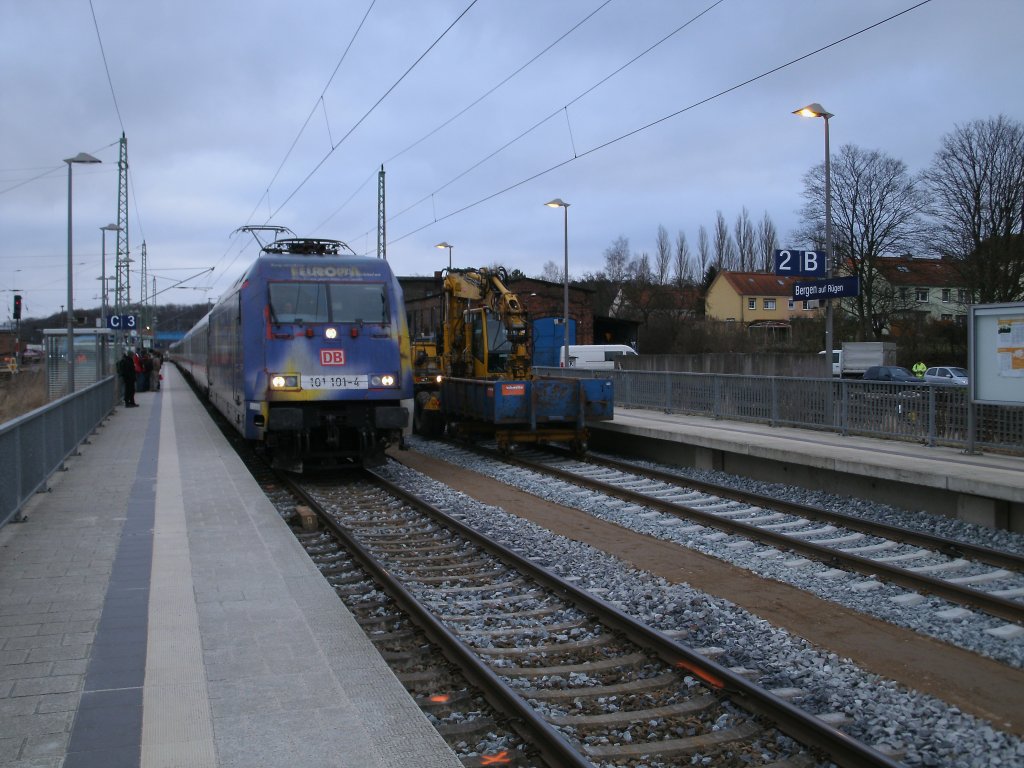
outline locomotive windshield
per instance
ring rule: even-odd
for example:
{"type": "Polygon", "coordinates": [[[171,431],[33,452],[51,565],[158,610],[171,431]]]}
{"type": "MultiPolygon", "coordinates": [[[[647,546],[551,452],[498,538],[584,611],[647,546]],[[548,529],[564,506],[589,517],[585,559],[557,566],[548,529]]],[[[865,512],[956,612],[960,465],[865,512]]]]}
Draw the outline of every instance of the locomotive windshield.
{"type": "Polygon", "coordinates": [[[348,322],[387,323],[387,297],[384,284],[376,283],[332,283],[276,282],[269,285],[272,321],[280,323],[300,323],[348,322]]]}

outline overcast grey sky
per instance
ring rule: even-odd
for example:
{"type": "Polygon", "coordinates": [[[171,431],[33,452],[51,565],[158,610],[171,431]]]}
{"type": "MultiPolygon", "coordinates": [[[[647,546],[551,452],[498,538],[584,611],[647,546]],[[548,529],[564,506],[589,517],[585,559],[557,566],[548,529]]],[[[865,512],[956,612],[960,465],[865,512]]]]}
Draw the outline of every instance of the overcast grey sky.
{"type": "MultiPolygon", "coordinates": [[[[916,0],[418,0],[299,0],[295,2],[179,0],[1,0],[0,5],[0,302],[0,322],[10,316],[11,288],[23,293],[27,317],[47,315],[67,302],[67,159],[84,150],[103,164],[73,167],[75,306],[98,307],[102,226],[116,220],[118,138],[126,132],[130,167],[129,240],[135,260],[144,239],[160,302],[190,303],[219,297],[255,255],[250,236],[230,234],[244,224],[286,225],[298,235],[343,239],[359,253],[376,253],[377,169],[387,171],[388,258],[399,275],[427,275],[447,264],[447,253],[432,246],[450,241],[456,266],[504,265],[537,276],[547,261],[563,261],[563,211],[543,207],[554,196],[568,201],[570,275],[601,270],[606,247],[623,235],[635,253],[654,253],[657,226],[684,233],[694,249],[700,224],[712,228],[719,209],[731,225],[744,205],[756,222],[767,210],[787,247],[798,222],[803,174],[824,158],[824,121],[796,118],[791,111],[815,101],[829,109],[833,152],[848,142],[902,159],[914,174],[928,165],[942,137],[957,125],[1002,114],[1024,120],[1023,0],[935,0],[795,63],[786,64],[916,5],[916,0]],[[175,282],[210,267],[215,271],[166,291],[175,282]]],[[[114,239],[107,235],[107,274],[113,274],[114,239]]],[[[140,274],[134,272],[130,290],[137,299],[140,274]]]]}

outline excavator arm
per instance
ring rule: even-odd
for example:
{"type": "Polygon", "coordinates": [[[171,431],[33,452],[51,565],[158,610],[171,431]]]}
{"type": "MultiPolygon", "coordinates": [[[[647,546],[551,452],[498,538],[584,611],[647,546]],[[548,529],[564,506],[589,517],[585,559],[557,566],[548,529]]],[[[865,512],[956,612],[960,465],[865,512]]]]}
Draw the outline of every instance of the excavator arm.
{"type": "Polygon", "coordinates": [[[445,375],[458,377],[500,379],[521,379],[530,377],[529,328],[526,313],[517,296],[506,288],[507,275],[503,268],[496,269],[449,269],[444,278],[442,317],[444,346],[442,368],[445,375]]]}

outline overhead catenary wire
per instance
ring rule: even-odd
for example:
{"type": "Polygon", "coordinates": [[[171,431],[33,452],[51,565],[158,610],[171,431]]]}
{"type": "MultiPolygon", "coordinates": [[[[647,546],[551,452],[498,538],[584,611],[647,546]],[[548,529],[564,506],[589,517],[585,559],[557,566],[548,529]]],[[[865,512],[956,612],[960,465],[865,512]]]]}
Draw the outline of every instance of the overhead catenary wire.
{"type": "Polygon", "coordinates": [[[270,215],[267,222],[273,219],[318,171],[329,158],[376,109],[394,90],[422,61],[476,4],[479,0],[472,0],[469,4],[446,28],[416,59],[370,108],[362,115],[324,156],[270,215]]]}
{"type": "MultiPolygon", "coordinates": [[[[605,83],[665,43],[711,11],[726,0],[716,0],[701,11],[596,82],[582,91],[564,105],[553,111],[440,186],[389,217],[388,221],[392,222],[475,170],[539,128],[563,112],[568,123],[569,119],[568,108],[605,83]]],[[[570,141],[576,156],[576,150],[570,123],[569,125],[570,141]]],[[[549,51],[553,45],[546,48],[544,52],[549,51]]],[[[530,60],[535,61],[542,53],[530,60]]],[[[560,37],[559,41],[565,38],[567,34],[560,37]]],[[[517,72],[522,71],[522,66],[517,72]]]]}
{"type": "MultiPolygon", "coordinates": [[[[842,44],[867,32],[915,10],[931,2],[933,0],[923,0],[905,9],[786,62],[663,116],[575,155],[439,217],[435,215],[434,219],[390,241],[389,244],[396,243],[440,222],[471,209],[556,170],[634,136],[664,122],[765,78],[811,57],[842,44]]],[[[545,121],[558,114],[559,110],[546,118],[545,121]]]]}
{"type": "MultiPolygon", "coordinates": [[[[452,123],[517,76],[581,27],[609,4],[613,0],[607,0],[574,24],[567,30],[521,65],[494,85],[490,87],[464,107],[449,117],[408,145],[383,161],[383,165],[389,164],[433,136],[452,123]]],[[[378,170],[374,169],[343,203],[313,229],[317,232],[346,207],[367,184],[376,177],[378,170]]]]}
{"type": "MultiPolygon", "coordinates": [[[[377,0],[371,0],[362,18],[353,33],[325,85],[277,168],[260,199],[244,224],[249,224],[265,198],[269,199],[270,190],[291,155],[313,116],[319,107],[323,107],[326,120],[327,117],[324,96],[337,74],[365,23],[377,0]]],[[[328,137],[332,147],[334,146],[333,138],[328,137]]]]}

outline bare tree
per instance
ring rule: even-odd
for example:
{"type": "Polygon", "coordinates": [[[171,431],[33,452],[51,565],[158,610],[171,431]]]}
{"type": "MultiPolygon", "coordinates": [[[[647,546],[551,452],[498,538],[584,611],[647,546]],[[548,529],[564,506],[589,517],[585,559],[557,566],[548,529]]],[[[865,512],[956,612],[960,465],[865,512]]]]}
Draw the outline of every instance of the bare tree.
{"type": "MultiPolygon", "coordinates": [[[[922,218],[927,202],[917,182],[909,175],[905,164],[876,150],[864,150],[852,145],[843,145],[831,165],[833,236],[834,257],[839,274],[856,275],[860,281],[860,294],[842,305],[851,312],[857,324],[860,339],[876,337],[880,328],[890,321],[884,315],[891,303],[887,299],[889,288],[877,269],[879,259],[911,252],[922,245],[925,230],[922,218]]],[[[801,237],[813,242],[824,228],[824,163],[811,169],[804,178],[801,237]]]]}
{"type": "Polygon", "coordinates": [[[754,228],[749,216],[748,209],[744,206],[737,217],[734,227],[734,236],[737,250],[738,262],[739,271],[752,271],[756,269],[755,256],[755,239],[754,228]]]}
{"type": "Polygon", "coordinates": [[[649,285],[655,282],[655,275],[652,269],[650,257],[647,252],[642,252],[635,258],[630,261],[627,271],[628,275],[628,279],[632,282],[649,285]]]}
{"type": "Polygon", "coordinates": [[[698,241],[697,266],[699,269],[699,279],[703,280],[711,263],[711,251],[709,235],[704,225],[700,225],[698,232],[698,241]]]}
{"type": "Polygon", "coordinates": [[[765,211],[762,219],[757,228],[756,238],[757,258],[760,262],[762,271],[770,272],[773,267],[774,251],[780,248],[777,235],[777,231],[767,211],[765,211]]]}
{"type": "Polygon", "coordinates": [[[670,265],[672,256],[671,244],[668,233],[664,226],[659,225],[657,230],[656,241],[656,261],[655,274],[656,282],[660,284],[664,284],[668,282],[670,265]]]}
{"type": "Polygon", "coordinates": [[[933,212],[938,222],[936,249],[940,254],[955,259],[969,295],[981,303],[1015,302],[1024,299],[1024,130],[1023,124],[1001,116],[958,126],[944,137],[930,167],[923,176],[933,198],[933,212]]]}
{"type": "Polygon", "coordinates": [[[724,215],[718,209],[716,220],[714,239],[714,264],[718,270],[732,270],[736,268],[736,249],[728,228],[724,215]]]}
{"type": "Polygon", "coordinates": [[[682,230],[677,233],[674,256],[673,284],[679,289],[694,282],[694,265],[685,234],[682,230]]]}
{"type": "Polygon", "coordinates": [[[643,252],[631,260],[628,266],[628,279],[622,287],[622,295],[633,313],[639,317],[643,326],[647,325],[652,315],[661,308],[661,292],[655,289],[654,276],[649,253],[643,252]]]}
{"type": "Polygon", "coordinates": [[[540,278],[547,281],[560,283],[564,282],[564,266],[558,264],[550,260],[544,263],[540,278]]]}
{"type": "Polygon", "coordinates": [[[604,253],[605,259],[605,274],[609,281],[616,284],[620,284],[626,280],[630,256],[629,239],[620,235],[604,253]]]}

